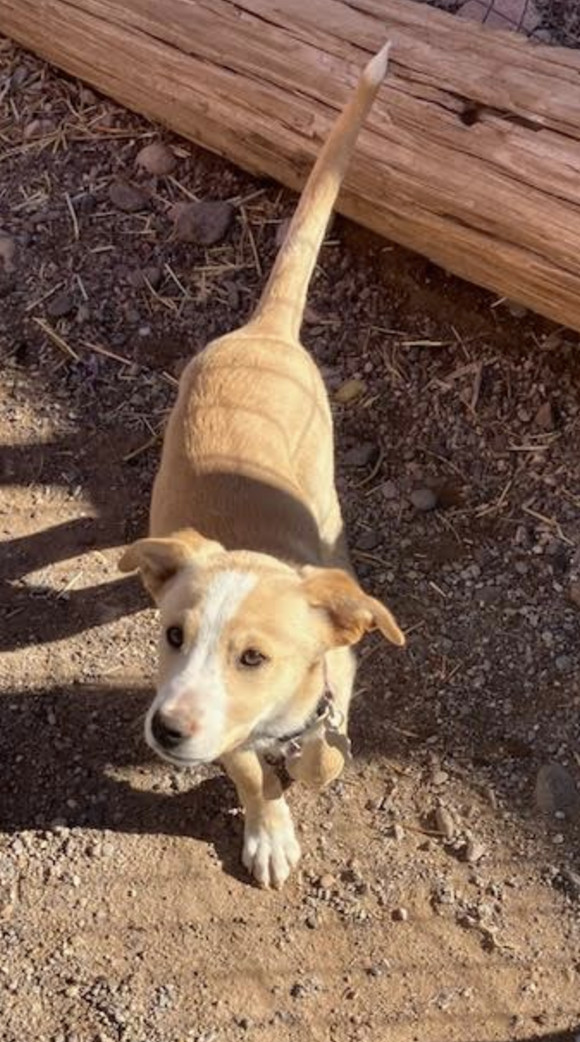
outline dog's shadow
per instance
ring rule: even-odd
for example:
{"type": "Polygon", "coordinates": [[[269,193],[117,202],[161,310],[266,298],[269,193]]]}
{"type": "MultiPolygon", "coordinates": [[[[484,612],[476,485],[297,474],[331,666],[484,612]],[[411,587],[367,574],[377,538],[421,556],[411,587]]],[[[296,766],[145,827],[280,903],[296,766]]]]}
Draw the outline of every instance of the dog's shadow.
{"type": "Polygon", "coordinates": [[[224,774],[210,767],[201,776],[192,771],[179,772],[180,791],[167,790],[176,774],[149,754],[142,735],[142,719],[151,697],[151,690],[137,687],[127,692],[120,688],[87,687],[81,685],[15,694],[6,692],[0,702],[0,831],[47,830],[63,826],[128,833],[190,837],[213,847],[226,872],[238,879],[250,882],[240,863],[242,819],[233,812],[238,804],[233,786],[224,774]],[[141,788],[132,785],[122,776],[128,767],[137,783],[144,781],[141,788]]]}

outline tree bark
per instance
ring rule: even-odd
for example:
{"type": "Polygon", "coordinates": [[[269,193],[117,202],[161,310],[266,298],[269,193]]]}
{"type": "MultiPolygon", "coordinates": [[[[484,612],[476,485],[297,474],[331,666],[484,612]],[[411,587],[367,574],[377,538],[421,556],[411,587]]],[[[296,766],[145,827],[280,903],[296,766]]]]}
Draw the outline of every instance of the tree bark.
{"type": "Polygon", "coordinates": [[[297,190],[302,186],[323,139],[368,57],[389,37],[393,42],[390,71],[361,136],[338,206],[339,211],[392,240],[417,251],[452,272],[580,331],[580,52],[535,45],[514,34],[493,31],[407,0],[162,0],[0,0],[0,31],[59,67],[119,101],[251,171],[266,174],[297,190]]]}

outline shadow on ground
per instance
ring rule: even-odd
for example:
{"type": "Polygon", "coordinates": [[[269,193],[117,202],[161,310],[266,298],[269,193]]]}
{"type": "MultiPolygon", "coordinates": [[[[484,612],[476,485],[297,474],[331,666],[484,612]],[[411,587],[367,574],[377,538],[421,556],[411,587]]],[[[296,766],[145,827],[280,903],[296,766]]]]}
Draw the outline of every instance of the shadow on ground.
{"type": "Polygon", "coordinates": [[[225,775],[206,777],[191,772],[191,787],[183,792],[154,791],[165,781],[168,768],[150,756],[142,738],[142,720],[151,698],[150,688],[128,689],[78,686],[16,694],[6,691],[0,701],[0,786],[3,796],[0,806],[0,830],[9,833],[24,830],[45,830],[62,825],[127,833],[185,836],[213,845],[230,875],[244,876],[239,863],[241,831],[231,813],[236,804],[235,791],[225,775]],[[117,769],[130,767],[146,776],[146,787],[142,790],[112,775],[117,769]]]}

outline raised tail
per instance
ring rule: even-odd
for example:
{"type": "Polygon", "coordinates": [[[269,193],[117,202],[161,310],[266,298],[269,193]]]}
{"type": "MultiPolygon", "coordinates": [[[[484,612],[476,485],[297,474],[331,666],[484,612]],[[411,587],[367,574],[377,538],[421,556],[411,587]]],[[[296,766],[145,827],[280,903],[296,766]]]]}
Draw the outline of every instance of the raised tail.
{"type": "Polygon", "coordinates": [[[369,62],[362,73],[354,94],[341,113],[320,153],[303,191],[298,205],[253,318],[252,322],[266,322],[282,334],[295,338],[299,337],[309,284],[328,223],[360,129],[372,104],[378,89],[386,75],[390,43],[387,43],[369,62]]]}

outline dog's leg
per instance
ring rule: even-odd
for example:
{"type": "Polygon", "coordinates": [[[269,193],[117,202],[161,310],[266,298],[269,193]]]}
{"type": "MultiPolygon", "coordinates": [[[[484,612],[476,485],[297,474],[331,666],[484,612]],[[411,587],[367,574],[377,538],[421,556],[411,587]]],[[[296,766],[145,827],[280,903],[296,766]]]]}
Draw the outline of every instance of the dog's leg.
{"type": "Polygon", "coordinates": [[[262,887],[281,887],[300,858],[300,849],[295,833],[290,811],[282,792],[279,780],[270,767],[252,751],[236,751],[223,757],[221,762],[235,785],[245,813],[244,840],[242,858],[243,864],[262,887]]]}

